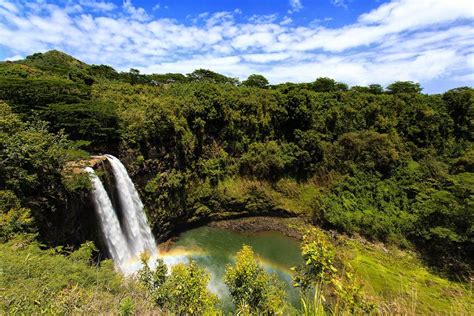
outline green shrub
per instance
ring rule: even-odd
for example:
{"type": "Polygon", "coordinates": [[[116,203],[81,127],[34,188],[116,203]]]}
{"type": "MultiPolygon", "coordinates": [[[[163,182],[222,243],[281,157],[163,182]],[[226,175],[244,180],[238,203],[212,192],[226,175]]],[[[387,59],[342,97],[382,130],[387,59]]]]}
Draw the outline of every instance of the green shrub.
{"type": "Polygon", "coordinates": [[[228,266],[225,273],[224,280],[229,289],[238,313],[249,314],[265,314],[270,315],[279,314],[283,314],[285,309],[285,298],[286,294],[281,283],[277,280],[275,276],[269,274],[264,271],[256,257],[251,247],[244,245],[242,249],[236,254],[236,262],[234,266],[228,266]]]}
{"type": "Polygon", "coordinates": [[[194,315],[212,314],[216,313],[217,296],[209,292],[207,285],[210,279],[210,275],[198,266],[193,260],[188,265],[182,264],[178,264],[172,267],[171,273],[167,276],[167,269],[163,261],[158,260],[156,269],[153,272],[148,266],[146,256],[142,260],[143,267],[139,272],[139,279],[146,287],[157,305],[166,310],[179,315],[194,315]]]}

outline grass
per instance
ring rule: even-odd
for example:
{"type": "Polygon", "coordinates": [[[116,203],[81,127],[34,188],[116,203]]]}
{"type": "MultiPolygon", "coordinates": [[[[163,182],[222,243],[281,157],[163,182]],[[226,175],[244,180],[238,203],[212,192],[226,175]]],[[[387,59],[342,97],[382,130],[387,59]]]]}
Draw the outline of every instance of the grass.
{"type": "Polygon", "coordinates": [[[377,302],[383,312],[390,313],[416,315],[414,314],[437,315],[469,315],[474,308],[474,299],[471,286],[465,283],[456,283],[443,278],[428,270],[415,254],[394,248],[387,250],[382,247],[353,241],[349,241],[343,246],[347,256],[347,260],[354,269],[358,277],[363,280],[365,293],[377,302]]]}
{"type": "Polygon", "coordinates": [[[37,243],[20,238],[5,244],[0,244],[0,314],[37,314],[41,313],[52,314],[120,314],[125,307],[130,311],[131,305],[137,314],[157,312],[147,299],[145,291],[132,281],[126,281],[114,271],[110,261],[103,261],[101,266],[92,266],[81,261],[73,260],[74,256],[70,257],[60,254],[55,249],[41,250],[37,243]]]}

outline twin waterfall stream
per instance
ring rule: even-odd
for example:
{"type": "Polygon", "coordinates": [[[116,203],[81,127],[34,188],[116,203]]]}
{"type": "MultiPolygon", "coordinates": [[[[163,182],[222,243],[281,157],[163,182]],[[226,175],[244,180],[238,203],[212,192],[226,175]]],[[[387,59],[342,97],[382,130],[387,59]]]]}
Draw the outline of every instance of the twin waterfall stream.
{"type": "Polygon", "coordinates": [[[105,155],[110,164],[114,178],[115,178],[121,212],[121,221],[103,184],[92,168],[88,167],[84,169],[90,174],[93,187],[92,193],[95,208],[99,218],[101,230],[109,253],[118,270],[123,274],[128,275],[137,271],[140,267],[140,254],[147,252],[150,256],[150,264],[152,265],[158,256],[158,252],[156,242],[151,232],[141,200],[138,193],[123,164],[116,157],[109,155],[105,155]]]}

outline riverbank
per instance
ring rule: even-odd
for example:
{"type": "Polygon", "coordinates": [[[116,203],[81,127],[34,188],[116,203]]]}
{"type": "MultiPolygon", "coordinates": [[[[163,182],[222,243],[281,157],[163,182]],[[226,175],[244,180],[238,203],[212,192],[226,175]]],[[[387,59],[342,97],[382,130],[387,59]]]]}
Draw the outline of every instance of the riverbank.
{"type": "Polygon", "coordinates": [[[311,225],[301,217],[289,217],[267,216],[247,216],[245,217],[228,219],[205,222],[200,225],[194,225],[178,231],[176,231],[168,238],[159,243],[159,249],[166,252],[172,247],[182,234],[190,230],[205,226],[233,231],[241,233],[260,233],[277,232],[283,235],[297,240],[301,240],[304,231],[306,227],[311,227],[311,225]]]}
{"type": "Polygon", "coordinates": [[[222,229],[226,229],[241,232],[258,233],[274,231],[274,232],[278,232],[286,236],[300,240],[305,226],[310,225],[304,219],[297,217],[287,218],[263,216],[257,216],[253,217],[249,217],[211,222],[208,226],[222,229]]]}

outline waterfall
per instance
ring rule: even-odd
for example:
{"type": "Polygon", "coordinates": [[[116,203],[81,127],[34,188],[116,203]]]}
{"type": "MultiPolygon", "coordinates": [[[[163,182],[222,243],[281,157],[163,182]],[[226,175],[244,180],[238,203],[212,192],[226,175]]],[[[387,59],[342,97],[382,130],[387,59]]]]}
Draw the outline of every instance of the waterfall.
{"type": "Polygon", "coordinates": [[[149,252],[152,256],[156,254],[156,243],[149,227],[143,205],[136,189],[126,170],[125,166],[115,157],[111,155],[106,155],[107,158],[111,165],[113,174],[115,178],[117,189],[119,193],[119,200],[123,211],[125,230],[129,241],[129,245],[134,253],[141,253],[145,251],[149,252]]]}
{"type": "Polygon", "coordinates": [[[143,205],[138,193],[123,164],[116,157],[109,155],[105,155],[111,167],[116,186],[118,198],[122,212],[122,221],[120,222],[116,211],[101,181],[94,172],[92,168],[87,167],[85,170],[90,174],[93,187],[93,194],[94,204],[100,220],[101,228],[105,238],[106,245],[115,264],[118,270],[127,275],[135,272],[141,267],[140,260],[140,254],[147,252],[150,256],[149,266],[153,267],[158,254],[156,243],[147,220],[143,205]]]}
{"type": "Polygon", "coordinates": [[[125,236],[122,233],[121,227],[116,213],[112,205],[112,203],[101,181],[97,176],[92,168],[88,167],[84,169],[89,173],[93,187],[92,194],[93,192],[93,199],[96,210],[99,217],[100,224],[108,250],[114,262],[117,266],[119,270],[124,271],[126,262],[130,259],[131,255],[125,236]]]}

